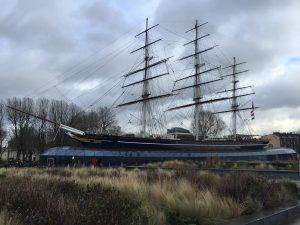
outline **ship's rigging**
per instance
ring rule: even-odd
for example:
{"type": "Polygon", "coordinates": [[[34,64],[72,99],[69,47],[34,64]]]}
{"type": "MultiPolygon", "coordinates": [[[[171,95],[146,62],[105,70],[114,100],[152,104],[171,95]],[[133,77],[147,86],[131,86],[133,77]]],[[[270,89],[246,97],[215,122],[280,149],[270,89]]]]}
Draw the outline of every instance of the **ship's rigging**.
{"type": "MultiPolygon", "coordinates": [[[[193,73],[179,77],[174,81],[174,86],[171,92],[164,92],[159,94],[152,91],[151,86],[153,82],[170,75],[167,65],[164,71],[154,75],[151,71],[162,65],[166,65],[170,61],[171,57],[163,58],[156,57],[151,53],[150,48],[161,41],[162,38],[152,40],[150,37],[150,32],[160,26],[158,24],[150,27],[146,18],[146,28],[134,37],[144,39],[144,43],[136,49],[131,51],[132,54],[143,52],[143,61],[139,68],[136,68],[129,72],[123,74],[124,79],[131,82],[128,83],[124,82],[122,86],[123,90],[122,94],[129,88],[136,86],[142,86],[138,97],[128,101],[118,102],[117,108],[139,104],[141,108],[140,118],[137,119],[140,124],[140,136],[145,137],[151,134],[149,126],[150,121],[154,118],[151,114],[152,110],[151,103],[161,99],[173,96],[173,99],[186,90],[192,90],[194,95],[190,96],[191,103],[182,104],[166,107],[164,112],[173,112],[180,109],[193,109],[193,118],[195,121],[195,139],[200,140],[199,126],[199,121],[200,112],[204,110],[204,105],[226,101],[231,102],[231,106],[227,109],[217,110],[213,111],[214,114],[232,113],[232,126],[231,130],[234,141],[237,141],[237,113],[248,110],[254,111],[257,107],[247,107],[240,105],[238,99],[255,94],[254,92],[242,93],[238,92],[242,90],[248,90],[253,86],[238,86],[238,75],[245,73],[248,70],[238,70],[238,66],[245,63],[236,63],[235,57],[231,66],[222,67],[221,65],[209,64],[202,56],[215,49],[217,45],[212,45],[207,48],[203,48],[202,41],[210,36],[200,30],[206,23],[198,24],[198,20],[196,20],[195,26],[185,33],[194,33],[193,40],[184,43],[183,46],[193,46],[193,52],[176,60],[174,63],[183,63],[189,60],[193,59],[193,73]],[[226,81],[231,78],[232,86],[215,92],[218,96],[206,95],[205,87],[226,81]],[[203,79],[204,75],[217,72],[218,76],[212,76],[207,79],[203,79]],[[186,81],[193,82],[188,85],[186,81]]],[[[119,81],[112,86],[118,88],[121,82],[119,81]]],[[[131,41],[125,49],[132,45],[131,41]]],[[[53,87],[59,91],[56,85],[53,87]]],[[[119,95],[117,99],[114,103],[119,99],[119,95]]]]}
{"type": "Polygon", "coordinates": [[[149,53],[149,47],[158,42],[162,39],[158,39],[154,41],[149,43],[149,31],[154,28],[158,26],[158,24],[154,25],[155,26],[148,27],[148,17],[146,20],[146,26],[145,30],[136,35],[135,37],[139,37],[141,35],[145,35],[145,41],[144,46],[140,47],[137,49],[132,51],[131,54],[144,49],[144,67],[130,72],[124,75],[125,78],[135,75],[139,74],[141,71],[143,74],[143,79],[122,86],[124,88],[138,84],[142,84],[142,92],[140,98],[132,101],[127,102],[117,105],[117,107],[121,107],[139,103],[142,103],[141,124],[141,130],[140,135],[145,138],[147,134],[147,126],[149,118],[149,112],[151,112],[150,105],[150,101],[172,96],[174,94],[170,93],[152,96],[149,86],[150,84],[149,82],[153,80],[169,74],[168,71],[164,73],[154,76],[150,76],[149,70],[154,67],[167,62],[171,57],[166,58],[158,61],[154,63],[150,63],[152,57],[149,53]]]}
{"type": "Polygon", "coordinates": [[[199,119],[200,113],[203,109],[203,105],[222,101],[231,100],[231,109],[222,111],[212,112],[215,114],[228,113],[232,113],[232,135],[235,142],[237,139],[237,114],[239,111],[252,110],[252,112],[259,107],[254,107],[252,102],[252,107],[248,107],[241,108],[238,104],[238,98],[249,96],[255,94],[254,92],[243,94],[238,94],[236,91],[246,89],[253,86],[236,87],[238,82],[237,75],[247,72],[249,70],[237,71],[237,66],[244,64],[246,62],[240,63],[236,63],[235,56],[233,61],[233,65],[227,66],[223,68],[220,66],[216,66],[202,71],[201,67],[205,65],[205,62],[201,62],[199,56],[208,51],[213,50],[216,46],[211,46],[205,49],[201,50],[199,48],[199,42],[203,39],[209,36],[211,34],[205,34],[202,36],[200,36],[199,31],[201,27],[207,24],[207,22],[199,25],[197,19],[195,25],[192,29],[185,32],[187,33],[193,31],[195,32],[195,36],[194,40],[188,42],[183,45],[184,46],[191,44],[194,44],[194,53],[183,57],[178,60],[180,61],[185,60],[190,58],[194,58],[194,74],[175,80],[175,84],[182,81],[189,79],[194,79],[194,84],[181,87],[173,89],[173,92],[176,92],[192,88],[194,93],[193,99],[193,103],[186,104],[168,108],[168,111],[170,111],[192,107],[194,107],[195,135],[195,139],[198,141],[200,138],[200,134],[199,132],[200,128],[199,119]],[[204,100],[203,96],[202,87],[203,86],[222,81],[228,77],[232,77],[232,89],[217,92],[217,94],[232,93],[232,95],[230,96],[215,98],[204,100]],[[220,76],[220,78],[203,81],[202,75],[217,70],[221,73],[221,69],[225,70],[229,68],[232,68],[232,73],[220,76]]]}

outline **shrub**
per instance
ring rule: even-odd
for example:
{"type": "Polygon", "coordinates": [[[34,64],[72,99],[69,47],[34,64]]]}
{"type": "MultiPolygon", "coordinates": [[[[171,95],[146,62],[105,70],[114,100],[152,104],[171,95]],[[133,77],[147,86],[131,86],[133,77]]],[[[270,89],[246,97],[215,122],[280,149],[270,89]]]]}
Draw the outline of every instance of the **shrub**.
{"type": "Polygon", "coordinates": [[[217,191],[221,196],[226,196],[232,198],[241,203],[252,208],[253,205],[262,205],[262,207],[267,208],[273,207],[277,205],[282,202],[286,201],[291,200],[293,194],[297,192],[295,185],[288,182],[284,183],[280,182],[270,181],[263,177],[248,173],[232,173],[221,178],[221,184],[223,185],[218,186],[217,191]]]}
{"type": "Polygon", "coordinates": [[[21,225],[19,218],[17,216],[13,216],[9,214],[9,213],[6,209],[2,209],[4,210],[0,211],[0,225],[21,225]]]}
{"type": "Polygon", "coordinates": [[[172,176],[172,179],[179,180],[184,179],[188,180],[191,184],[195,185],[197,189],[205,189],[214,190],[217,185],[218,185],[220,177],[217,175],[211,173],[194,171],[190,170],[176,170],[172,176]]]}
{"type": "Polygon", "coordinates": [[[252,198],[248,196],[242,204],[242,214],[251,214],[259,210],[259,209],[263,208],[263,207],[262,203],[258,200],[252,198]]]}
{"type": "Polygon", "coordinates": [[[143,217],[139,211],[140,204],[132,199],[128,199],[117,190],[99,185],[89,185],[85,187],[79,185],[74,182],[61,180],[57,181],[53,180],[49,181],[32,179],[28,177],[13,177],[2,180],[0,187],[0,207],[6,207],[13,212],[18,212],[26,224],[31,224],[36,225],[41,224],[45,225],[90,224],[101,224],[105,225],[112,224],[140,224],[143,217]]]}
{"type": "Polygon", "coordinates": [[[52,169],[14,169],[0,170],[0,209],[6,207],[12,215],[19,215],[24,224],[35,225],[43,224],[47,225],[92,224],[108,224],[133,225],[137,224],[154,225],[178,224],[183,225],[200,224],[205,225],[214,224],[228,218],[236,217],[242,213],[247,214],[252,213],[262,208],[272,207],[290,199],[297,193],[297,186],[289,181],[271,181],[253,174],[245,173],[232,173],[222,177],[211,173],[197,171],[189,169],[180,169],[175,171],[157,170],[146,171],[134,170],[128,171],[121,169],[62,168],[52,169]]]}

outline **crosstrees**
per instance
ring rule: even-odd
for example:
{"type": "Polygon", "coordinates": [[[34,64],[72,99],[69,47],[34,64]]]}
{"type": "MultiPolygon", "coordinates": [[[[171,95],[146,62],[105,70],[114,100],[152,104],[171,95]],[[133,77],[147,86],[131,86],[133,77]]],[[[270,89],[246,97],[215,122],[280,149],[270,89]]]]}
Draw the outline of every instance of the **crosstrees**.
{"type": "Polygon", "coordinates": [[[143,102],[157,99],[161,98],[168,97],[172,96],[174,94],[166,94],[162,95],[150,97],[147,97],[133,101],[124,103],[117,105],[117,107],[120,107],[134,104],[143,102]]]}
{"type": "Polygon", "coordinates": [[[258,109],[260,107],[248,107],[246,108],[241,108],[228,110],[215,112],[213,113],[215,114],[230,113],[228,112],[238,111],[236,112],[241,111],[250,110],[254,109],[258,109]]]}
{"type": "MultiPolygon", "coordinates": [[[[169,57],[165,59],[164,59],[152,64],[148,65],[141,69],[136,70],[128,73],[124,75],[125,78],[136,73],[144,71],[149,69],[150,68],[166,62],[171,58],[173,57],[169,57]]],[[[147,61],[149,61],[148,59],[147,61]]]]}
{"type": "MultiPolygon", "coordinates": [[[[224,75],[221,77],[225,78],[223,77],[236,76],[238,74],[240,74],[248,72],[248,70],[244,70],[244,71],[237,72],[230,74],[224,75]]],[[[234,68],[234,67],[233,66],[233,68],[234,68]]]]}
{"type": "MultiPolygon", "coordinates": [[[[167,75],[169,75],[169,72],[168,72],[166,73],[165,73],[155,76],[147,78],[147,80],[151,80],[167,75]]],[[[146,80],[141,80],[130,84],[124,85],[122,88],[128,87],[134,85],[141,83],[142,83],[146,80]]]]}
{"type": "Polygon", "coordinates": [[[243,62],[239,63],[234,64],[236,65],[232,64],[234,65],[228,65],[230,66],[223,67],[223,69],[232,68],[232,67],[241,65],[246,63],[247,62],[243,62]]]}
{"type": "Polygon", "coordinates": [[[162,40],[163,39],[159,39],[157,40],[152,42],[137,49],[132,51],[132,52],[129,53],[133,53],[143,49],[149,46],[158,42],[162,40]]]}
{"type": "Polygon", "coordinates": [[[174,82],[177,82],[190,78],[194,77],[198,75],[210,72],[216,70],[220,69],[220,67],[215,67],[210,69],[209,69],[201,72],[197,74],[195,74],[182,78],[179,79],[174,82]]]}
{"type": "MultiPolygon", "coordinates": [[[[149,28],[147,28],[143,31],[136,35],[135,37],[137,37],[144,33],[148,33],[148,31],[158,26],[160,24],[157,24],[149,28]]],[[[146,24],[148,24],[148,18],[146,18],[146,24]]]]}
{"type": "Polygon", "coordinates": [[[222,78],[218,79],[217,79],[209,81],[196,84],[190,86],[186,86],[181,88],[175,89],[171,92],[173,92],[186,89],[191,88],[198,86],[199,86],[215,82],[223,80],[222,78]]]}
{"type": "Polygon", "coordinates": [[[235,98],[243,97],[246,96],[253,95],[256,93],[250,93],[246,94],[240,95],[233,97],[225,97],[214,99],[207,100],[196,103],[193,103],[184,105],[171,108],[170,108],[166,111],[172,111],[178,109],[190,107],[198,105],[202,105],[210,103],[217,102],[221,101],[228,100],[235,98]]]}
{"type": "MultiPolygon", "coordinates": [[[[213,49],[215,46],[212,46],[212,47],[199,51],[195,52],[195,53],[184,57],[179,59],[180,61],[186,59],[190,58],[191,57],[196,57],[201,54],[208,51],[213,49]]],[[[199,40],[194,41],[196,42],[199,40]]]]}
{"type": "Polygon", "coordinates": [[[218,92],[216,93],[218,94],[230,92],[232,91],[244,89],[250,88],[253,86],[247,86],[243,87],[240,87],[235,89],[231,89],[218,92]]]}
{"type": "Polygon", "coordinates": [[[196,19],[196,24],[194,28],[190,28],[192,29],[186,31],[185,33],[187,33],[194,30],[198,29],[198,28],[207,24],[209,23],[207,22],[203,23],[199,25],[198,26],[198,22],[196,19]]]}
{"type": "Polygon", "coordinates": [[[197,40],[199,40],[203,38],[207,37],[211,34],[207,34],[205,35],[200,37],[196,39],[191,41],[184,44],[183,46],[185,46],[189,44],[193,43],[197,40]]]}

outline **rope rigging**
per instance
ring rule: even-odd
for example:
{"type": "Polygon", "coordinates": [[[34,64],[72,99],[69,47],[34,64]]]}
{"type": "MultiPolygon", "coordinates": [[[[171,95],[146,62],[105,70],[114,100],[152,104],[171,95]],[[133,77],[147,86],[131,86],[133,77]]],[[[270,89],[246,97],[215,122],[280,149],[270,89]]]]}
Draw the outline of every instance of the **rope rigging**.
{"type": "MultiPolygon", "coordinates": [[[[210,99],[218,98],[231,101],[230,96],[232,94],[227,91],[231,89],[232,82],[227,84],[228,80],[224,78],[224,70],[217,69],[213,72],[212,67],[219,67],[226,62],[231,63],[223,51],[219,47],[215,48],[210,47],[217,45],[210,35],[208,41],[203,40],[199,48],[193,54],[183,57],[175,57],[186,62],[170,62],[167,59],[166,49],[157,49],[156,44],[161,40],[165,44],[169,45],[185,43],[190,44],[201,39],[209,35],[200,36],[192,41],[186,37],[159,24],[159,28],[176,37],[179,40],[165,39],[161,39],[154,34],[141,46],[131,39],[116,49],[113,48],[115,44],[125,36],[132,32],[132,29],[119,37],[110,44],[101,49],[94,52],[73,67],[58,75],[44,85],[32,91],[30,96],[34,94],[41,95],[53,89],[63,98],[70,102],[80,100],[83,110],[91,109],[107,99],[114,99],[110,101],[110,109],[119,105],[126,105],[126,101],[137,103],[136,107],[130,106],[127,112],[128,125],[132,125],[133,118],[137,121],[139,125],[130,127],[137,132],[137,127],[141,127],[141,122],[145,123],[147,127],[147,133],[150,135],[164,134],[169,124],[179,124],[179,126],[188,126],[188,122],[194,117],[192,109],[182,109],[172,112],[165,111],[171,108],[177,108],[173,105],[179,104],[184,105],[193,102],[209,102],[210,99]],[[132,51],[136,58],[131,66],[126,65],[127,68],[119,72],[106,72],[104,69],[109,66],[117,65],[116,61],[121,59],[122,53],[138,48],[132,51]],[[98,79],[99,83],[85,91],[71,98],[67,96],[74,91],[74,86],[68,85],[70,83],[81,84],[90,80],[102,71],[105,75],[94,79],[98,79]],[[201,74],[201,81],[199,78],[199,83],[194,83],[194,75],[199,76],[192,71],[198,66],[201,74]],[[100,95],[95,99],[82,98],[95,91],[99,89],[100,95]],[[101,52],[110,48],[112,47],[111,51],[102,55],[100,59],[96,57],[101,52]],[[199,96],[195,95],[195,88],[203,84],[199,96]],[[172,91],[176,92],[172,96],[164,100],[157,97],[164,97],[172,91]],[[145,102],[147,102],[146,113],[142,114],[139,110],[143,109],[143,104],[145,109],[145,102]],[[210,85],[216,78],[219,78],[220,84],[210,85]],[[195,55],[199,55],[199,64],[194,60],[195,55]],[[112,92],[117,88],[121,89],[119,93],[112,92]],[[166,58],[160,58],[161,52],[166,58]],[[146,55],[141,51],[148,50],[146,55]],[[216,92],[226,90],[222,94],[216,92]],[[203,45],[210,46],[207,50],[203,45]],[[144,78],[140,76],[143,72],[144,78]],[[67,85],[63,89],[63,84],[67,85]],[[139,90],[144,89],[143,93],[139,90]]],[[[224,111],[227,103],[208,104],[198,108],[203,111],[217,112],[218,111],[224,111]]],[[[157,26],[148,28],[140,34],[148,34],[148,30],[157,26]]],[[[245,102],[240,107],[246,106],[250,101],[245,102]]],[[[242,112],[237,112],[238,117],[241,118],[242,112]]],[[[122,113],[127,114],[126,110],[121,109],[122,113]]],[[[186,52],[178,50],[181,54],[186,52]]],[[[134,26],[135,29],[140,23],[134,26]]],[[[143,40],[139,35],[138,39],[143,40]]]]}

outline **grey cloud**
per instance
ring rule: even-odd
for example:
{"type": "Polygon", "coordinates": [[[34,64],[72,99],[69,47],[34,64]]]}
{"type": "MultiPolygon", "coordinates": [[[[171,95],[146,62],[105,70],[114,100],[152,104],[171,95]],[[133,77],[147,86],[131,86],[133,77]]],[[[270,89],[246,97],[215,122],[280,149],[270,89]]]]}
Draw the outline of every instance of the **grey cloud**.
{"type": "MultiPolygon", "coordinates": [[[[119,55],[91,74],[85,71],[73,76],[76,72],[93,62],[100,67],[105,61],[106,54],[122,47],[132,37],[144,27],[143,22],[146,16],[154,14],[154,18],[150,18],[150,24],[160,23],[163,27],[153,30],[154,37],[163,36],[165,45],[167,40],[176,41],[187,41],[183,37],[192,39],[184,32],[193,26],[196,17],[202,22],[209,21],[204,31],[210,33],[213,39],[230,59],[237,55],[238,61],[248,61],[246,68],[250,70],[247,80],[251,84],[257,84],[256,90],[257,94],[256,101],[263,110],[276,113],[273,109],[282,107],[297,108],[300,104],[298,97],[299,69],[288,69],[285,75],[274,77],[268,69],[285,64],[288,58],[299,55],[300,45],[298,39],[300,34],[299,15],[300,2],[295,0],[281,1],[277,0],[253,1],[244,0],[240,1],[232,0],[189,0],[181,1],[165,0],[130,2],[126,1],[76,1],[68,0],[64,1],[16,0],[8,5],[2,0],[3,9],[0,13],[0,97],[5,97],[25,95],[39,87],[46,85],[42,90],[53,87],[45,94],[52,97],[64,98],[53,88],[56,83],[59,90],[68,97],[72,99],[85,92],[73,89],[74,83],[86,80],[92,81],[96,79],[102,82],[106,77],[115,75],[133,64],[135,57],[129,58],[127,53],[143,43],[130,46],[119,55]],[[138,24],[142,24],[110,48],[100,51],[138,24]],[[99,51],[83,64],[84,59],[95,51],[99,51]],[[167,32],[164,27],[176,33],[167,32]]],[[[101,83],[99,87],[81,97],[81,102],[88,105],[102,95],[109,87],[101,83]]],[[[122,92],[116,89],[100,103],[109,104],[122,92]]],[[[167,50],[175,49],[174,45],[170,45],[167,50]]],[[[297,119],[298,114],[292,116],[297,119]]],[[[39,92],[34,93],[38,96],[39,92]]]]}
{"type": "Polygon", "coordinates": [[[0,31],[1,29],[0,37],[8,41],[15,46],[21,46],[27,49],[44,49],[50,52],[55,50],[59,52],[67,51],[72,48],[72,45],[66,31],[69,28],[59,25],[60,24],[66,25],[62,19],[64,18],[60,15],[57,9],[58,5],[53,1],[44,1],[44,2],[33,0],[27,1],[17,1],[15,7],[12,8],[10,12],[0,18],[0,31]]]}
{"type": "Polygon", "coordinates": [[[278,108],[285,107],[292,108],[296,108],[300,106],[299,90],[300,78],[299,73],[300,75],[300,65],[296,65],[292,66],[288,66],[287,70],[283,74],[269,79],[264,83],[256,87],[256,91],[257,95],[256,98],[257,102],[263,109],[278,108]]]}
{"type": "Polygon", "coordinates": [[[156,20],[162,23],[165,21],[175,30],[182,33],[194,24],[193,20],[197,18],[203,22],[209,21],[207,28],[213,37],[214,36],[224,52],[230,56],[237,56],[242,59],[248,61],[251,66],[260,69],[269,65],[281,55],[291,51],[296,46],[291,46],[291,42],[299,48],[299,44],[295,44],[295,36],[299,36],[299,29],[292,30],[291,27],[296,26],[299,16],[297,15],[296,8],[300,8],[300,3],[297,1],[258,1],[236,1],[232,0],[222,1],[194,1],[191,0],[187,1],[180,1],[176,4],[172,1],[161,1],[161,4],[156,13],[156,20]],[[184,23],[178,23],[185,21],[184,23]]]}

